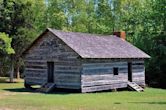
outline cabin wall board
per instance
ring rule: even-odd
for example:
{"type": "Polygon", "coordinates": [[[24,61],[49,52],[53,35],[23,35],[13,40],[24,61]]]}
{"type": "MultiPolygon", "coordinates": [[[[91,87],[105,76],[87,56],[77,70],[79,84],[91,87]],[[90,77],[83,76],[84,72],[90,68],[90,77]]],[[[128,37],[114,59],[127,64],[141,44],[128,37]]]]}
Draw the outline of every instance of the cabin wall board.
{"type": "Polygon", "coordinates": [[[139,60],[141,61],[136,61],[132,62],[132,73],[133,71],[132,79],[133,77],[132,81],[137,83],[138,84],[142,86],[145,86],[145,70],[144,61],[142,60],[143,61],[139,60]]]}

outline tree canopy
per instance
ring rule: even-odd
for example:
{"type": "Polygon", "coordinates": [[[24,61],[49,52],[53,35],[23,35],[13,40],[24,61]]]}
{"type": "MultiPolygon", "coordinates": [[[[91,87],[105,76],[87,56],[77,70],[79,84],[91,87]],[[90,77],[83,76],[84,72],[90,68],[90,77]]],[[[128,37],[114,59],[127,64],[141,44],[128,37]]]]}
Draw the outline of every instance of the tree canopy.
{"type": "Polygon", "coordinates": [[[0,53],[1,55],[0,56],[8,54],[14,54],[15,53],[13,48],[11,46],[12,39],[10,38],[9,37],[9,36],[4,33],[0,33],[0,53]]]}

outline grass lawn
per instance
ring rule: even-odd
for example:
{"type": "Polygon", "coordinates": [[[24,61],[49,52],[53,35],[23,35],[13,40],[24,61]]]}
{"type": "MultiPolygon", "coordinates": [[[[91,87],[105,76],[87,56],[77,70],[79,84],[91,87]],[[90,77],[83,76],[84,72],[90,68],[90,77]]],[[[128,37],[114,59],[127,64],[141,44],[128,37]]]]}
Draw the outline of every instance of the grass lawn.
{"type": "Polygon", "coordinates": [[[146,88],[145,91],[140,93],[136,92],[123,91],[117,92],[111,92],[91,93],[82,94],[80,93],[63,93],[45,94],[37,93],[29,91],[25,89],[24,90],[23,84],[22,82],[16,83],[4,83],[1,77],[0,86],[0,110],[166,110],[166,90],[162,89],[146,88]]]}

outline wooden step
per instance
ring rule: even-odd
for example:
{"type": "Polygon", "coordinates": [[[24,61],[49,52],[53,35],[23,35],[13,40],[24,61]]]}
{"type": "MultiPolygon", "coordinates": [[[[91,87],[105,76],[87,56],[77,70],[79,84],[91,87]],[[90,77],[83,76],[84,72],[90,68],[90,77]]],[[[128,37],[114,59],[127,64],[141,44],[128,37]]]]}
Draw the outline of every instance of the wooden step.
{"type": "Polygon", "coordinates": [[[42,88],[37,89],[37,92],[42,92],[47,93],[51,91],[55,88],[55,83],[45,83],[40,87],[42,88]]]}
{"type": "Polygon", "coordinates": [[[128,80],[128,85],[129,89],[134,90],[139,92],[144,91],[144,89],[134,82],[129,82],[128,80]]]}

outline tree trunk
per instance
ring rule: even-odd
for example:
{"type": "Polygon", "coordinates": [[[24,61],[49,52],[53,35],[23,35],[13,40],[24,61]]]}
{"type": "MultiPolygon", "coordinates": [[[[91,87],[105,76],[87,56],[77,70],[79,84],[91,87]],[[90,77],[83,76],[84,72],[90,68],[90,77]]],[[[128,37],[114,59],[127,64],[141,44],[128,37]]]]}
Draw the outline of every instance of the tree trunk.
{"type": "Polygon", "coordinates": [[[20,79],[20,70],[19,72],[20,68],[19,64],[17,64],[16,67],[16,75],[17,79],[20,79]]]}
{"type": "Polygon", "coordinates": [[[10,82],[13,83],[14,81],[14,67],[13,60],[11,60],[11,64],[10,77],[10,82]]]}
{"type": "Polygon", "coordinates": [[[0,64],[0,76],[3,76],[2,64],[1,66],[0,64]]]}
{"type": "Polygon", "coordinates": [[[14,60],[13,55],[10,55],[11,64],[10,69],[10,82],[13,83],[14,81],[14,60]]]}

